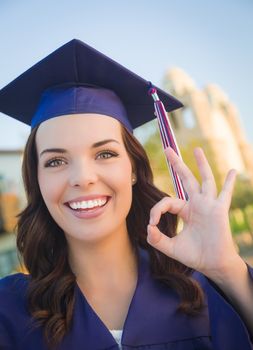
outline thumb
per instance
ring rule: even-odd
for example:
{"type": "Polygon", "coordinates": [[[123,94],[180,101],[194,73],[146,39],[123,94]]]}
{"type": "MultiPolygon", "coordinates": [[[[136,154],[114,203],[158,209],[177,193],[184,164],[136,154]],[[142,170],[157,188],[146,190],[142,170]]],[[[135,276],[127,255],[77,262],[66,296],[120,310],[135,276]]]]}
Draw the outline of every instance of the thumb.
{"type": "Polygon", "coordinates": [[[160,251],[166,255],[170,257],[173,257],[173,248],[174,242],[173,238],[171,238],[163,234],[157,227],[158,226],[148,225],[147,230],[148,231],[147,242],[152,246],[160,251]]]}
{"type": "Polygon", "coordinates": [[[158,226],[148,225],[147,230],[148,234],[147,236],[147,240],[149,244],[154,246],[154,245],[158,244],[161,239],[161,235],[162,235],[160,231],[157,227],[158,226]]]}

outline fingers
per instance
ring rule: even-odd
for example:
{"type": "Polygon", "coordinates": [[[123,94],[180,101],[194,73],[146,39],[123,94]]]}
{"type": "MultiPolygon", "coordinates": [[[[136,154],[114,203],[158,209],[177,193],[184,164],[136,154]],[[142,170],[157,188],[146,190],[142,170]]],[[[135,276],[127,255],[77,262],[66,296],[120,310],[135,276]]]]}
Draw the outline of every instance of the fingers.
{"type": "Polygon", "coordinates": [[[195,158],[197,162],[198,167],[202,180],[202,185],[201,192],[206,195],[211,196],[216,199],[217,193],[217,189],[213,173],[209,164],[202,149],[197,147],[194,151],[195,158]]]}
{"type": "Polygon", "coordinates": [[[155,226],[148,225],[148,235],[147,240],[149,244],[163,253],[173,258],[174,245],[174,241],[173,238],[170,238],[165,235],[155,226]]]}
{"type": "Polygon", "coordinates": [[[208,162],[202,149],[197,147],[194,152],[198,167],[202,180],[202,184],[201,189],[198,182],[190,170],[179,156],[175,152],[172,148],[167,148],[165,151],[169,161],[175,170],[178,174],[182,181],[185,189],[191,199],[192,194],[201,192],[205,195],[212,196],[210,197],[216,198],[217,194],[217,190],[215,180],[210,166],[208,162]]]}
{"type": "Polygon", "coordinates": [[[231,169],[228,173],[225,180],[223,187],[218,197],[218,200],[221,201],[225,202],[229,208],[231,202],[233,191],[237,173],[235,169],[231,169]]]}
{"type": "Polygon", "coordinates": [[[197,192],[200,190],[198,181],[196,179],[190,170],[182,160],[171,147],[167,147],[169,148],[165,149],[165,153],[169,161],[173,168],[179,176],[183,183],[183,185],[185,189],[189,196],[190,198],[192,193],[197,192]]]}
{"type": "Polygon", "coordinates": [[[164,197],[163,199],[154,205],[150,212],[150,225],[157,225],[159,222],[162,214],[169,212],[173,214],[177,214],[180,215],[180,213],[186,204],[187,202],[178,198],[164,197]]]}

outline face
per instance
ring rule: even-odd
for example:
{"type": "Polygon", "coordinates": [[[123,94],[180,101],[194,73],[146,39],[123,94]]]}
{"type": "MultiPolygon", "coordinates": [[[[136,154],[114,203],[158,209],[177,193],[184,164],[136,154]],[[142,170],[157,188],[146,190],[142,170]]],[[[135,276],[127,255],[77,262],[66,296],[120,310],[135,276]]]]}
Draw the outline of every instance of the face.
{"type": "Polygon", "coordinates": [[[105,116],[95,114],[75,115],[62,116],[45,121],[39,126],[36,136],[36,143],[38,158],[38,180],[41,193],[45,203],[52,217],[65,233],[67,240],[80,240],[84,242],[95,242],[107,237],[126,233],[126,217],[130,209],[132,200],[132,168],[130,160],[123,143],[120,123],[115,119],[105,116]]]}

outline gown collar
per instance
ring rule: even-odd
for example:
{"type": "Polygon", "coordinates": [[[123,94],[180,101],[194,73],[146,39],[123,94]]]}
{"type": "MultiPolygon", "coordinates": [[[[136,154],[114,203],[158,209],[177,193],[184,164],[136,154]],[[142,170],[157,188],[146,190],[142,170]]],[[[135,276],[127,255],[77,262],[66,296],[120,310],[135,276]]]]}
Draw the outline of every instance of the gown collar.
{"type": "MultiPolygon", "coordinates": [[[[138,271],[138,276],[137,283],[128,311],[124,324],[122,338],[122,345],[130,346],[167,343],[173,341],[187,339],[193,337],[209,336],[207,318],[205,312],[192,322],[187,315],[177,312],[177,309],[179,300],[176,294],[166,286],[152,278],[149,267],[149,256],[147,251],[139,247],[137,251],[138,271]]],[[[118,349],[118,345],[109,330],[87,301],[77,284],[76,283],[75,296],[75,303],[71,336],[67,336],[66,342],[71,344],[71,339],[75,339],[75,343],[85,344],[88,349],[118,349]]]]}

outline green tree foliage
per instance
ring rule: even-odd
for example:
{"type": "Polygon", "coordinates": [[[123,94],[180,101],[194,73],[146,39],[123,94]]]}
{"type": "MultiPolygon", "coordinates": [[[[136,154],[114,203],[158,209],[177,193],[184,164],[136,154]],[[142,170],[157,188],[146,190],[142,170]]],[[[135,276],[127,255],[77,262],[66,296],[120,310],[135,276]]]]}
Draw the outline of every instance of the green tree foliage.
{"type": "Polygon", "coordinates": [[[158,188],[159,188],[165,192],[171,194],[173,193],[173,186],[172,182],[167,165],[166,159],[163,150],[159,133],[158,129],[157,131],[152,134],[147,140],[144,144],[144,147],[149,157],[154,176],[154,181],[158,188]]]}
{"type": "Polygon", "coordinates": [[[231,205],[230,217],[230,221],[233,233],[239,233],[243,231],[249,231],[253,236],[253,188],[249,180],[238,177],[236,182],[231,205]],[[244,218],[240,221],[240,215],[244,218]],[[239,215],[239,220],[237,219],[239,215]]]}
{"type": "Polygon", "coordinates": [[[232,200],[231,208],[233,209],[237,208],[244,209],[248,206],[253,204],[253,188],[249,180],[241,179],[243,178],[239,177],[238,178],[236,182],[232,200]]]}

